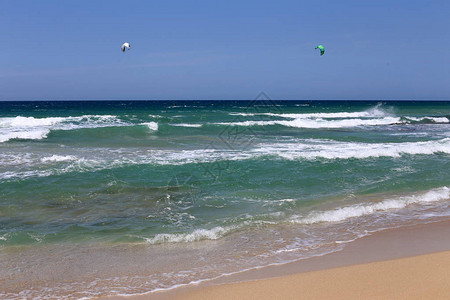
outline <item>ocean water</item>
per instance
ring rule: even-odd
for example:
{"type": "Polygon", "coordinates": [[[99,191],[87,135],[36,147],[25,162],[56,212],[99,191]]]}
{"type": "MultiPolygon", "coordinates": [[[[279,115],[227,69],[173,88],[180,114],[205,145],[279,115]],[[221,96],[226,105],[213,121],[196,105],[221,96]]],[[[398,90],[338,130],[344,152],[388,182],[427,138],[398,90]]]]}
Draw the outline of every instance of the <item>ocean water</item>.
{"type": "Polygon", "coordinates": [[[450,102],[290,101],[274,101],[263,97],[253,101],[119,101],[53,102],[0,102],[0,298],[80,298],[104,295],[144,293],[173,288],[272,264],[279,264],[341,250],[348,243],[379,230],[441,220],[450,217],[450,102]]]}

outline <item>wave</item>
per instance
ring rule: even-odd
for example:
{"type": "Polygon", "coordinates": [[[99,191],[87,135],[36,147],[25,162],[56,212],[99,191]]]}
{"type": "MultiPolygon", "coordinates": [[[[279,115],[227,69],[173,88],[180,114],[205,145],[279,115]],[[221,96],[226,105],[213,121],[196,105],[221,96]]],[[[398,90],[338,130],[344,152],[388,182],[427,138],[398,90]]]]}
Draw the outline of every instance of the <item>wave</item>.
{"type": "Polygon", "coordinates": [[[50,132],[50,130],[48,129],[35,129],[31,131],[11,131],[13,132],[0,133],[0,143],[15,139],[20,139],[37,140],[46,138],[50,132]]]}
{"type": "MultiPolygon", "coordinates": [[[[288,221],[294,224],[309,225],[326,222],[328,223],[345,221],[352,218],[361,217],[368,215],[372,215],[376,213],[402,209],[415,204],[424,204],[446,200],[450,200],[450,188],[445,186],[439,188],[433,189],[421,194],[406,196],[402,196],[395,198],[386,199],[377,203],[363,203],[350,206],[337,208],[333,210],[312,212],[305,216],[293,215],[288,220],[281,218],[274,222],[267,221],[262,223],[276,225],[288,221]]],[[[166,233],[158,234],[151,238],[143,238],[146,243],[152,244],[175,243],[187,243],[205,240],[217,240],[234,231],[241,229],[245,227],[259,224],[260,222],[256,222],[245,220],[244,222],[231,226],[226,227],[218,226],[211,229],[196,229],[191,232],[185,233],[166,233]]],[[[266,202],[277,204],[287,200],[267,200],[266,202]]],[[[291,199],[286,199],[291,202],[296,200],[291,199]]]]}
{"type": "Polygon", "coordinates": [[[303,128],[341,128],[350,127],[365,126],[384,125],[388,125],[401,122],[399,117],[384,117],[386,118],[374,119],[352,119],[336,120],[314,119],[305,119],[297,118],[293,120],[287,121],[282,120],[260,121],[252,121],[230,122],[224,122],[212,123],[216,125],[235,126],[268,126],[279,125],[288,127],[303,128]]]}
{"type": "Polygon", "coordinates": [[[181,127],[186,127],[199,128],[203,126],[203,124],[190,124],[180,123],[178,124],[169,124],[170,126],[181,127]]]}
{"type": "Polygon", "coordinates": [[[276,155],[285,159],[293,160],[298,158],[311,159],[323,158],[326,159],[358,159],[384,157],[400,157],[403,155],[428,155],[440,153],[450,154],[450,138],[445,138],[440,140],[419,142],[391,143],[378,143],[380,144],[345,142],[340,142],[321,140],[312,140],[315,142],[300,142],[273,144],[260,144],[258,149],[252,151],[266,154],[271,154],[276,155]]]}
{"type": "MultiPolygon", "coordinates": [[[[363,159],[384,157],[397,158],[406,155],[419,155],[450,154],[450,137],[439,140],[416,142],[394,143],[367,143],[341,142],[326,140],[294,140],[289,142],[272,144],[268,143],[257,143],[253,148],[246,151],[223,149],[208,149],[186,150],[181,151],[129,149],[125,150],[110,150],[90,148],[77,155],[54,155],[49,157],[39,158],[28,157],[26,161],[19,161],[30,167],[39,167],[39,169],[10,171],[0,173],[0,179],[9,180],[18,178],[39,177],[62,174],[72,172],[89,172],[135,165],[179,165],[205,163],[211,163],[224,160],[235,161],[268,157],[273,157],[288,160],[307,159],[305,160],[324,159],[334,160],[339,159],[363,159]],[[47,169],[42,169],[38,166],[44,162],[48,164],[53,162],[58,164],[47,169]]],[[[0,157],[0,164],[14,165],[13,160],[14,156],[5,154],[0,157]]]]}
{"type": "Polygon", "coordinates": [[[409,121],[420,122],[427,122],[431,121],[433,123],[449,123],[450,121],[447,117],[416,117],[408,116],[404,118],[409,121]]]}
{"type": "Polygon", "coordinates": [[[0,165],[1,167],[10,166],[29,165],[33,165],[36,159],[35,158],[31,153],[0,153],[0,165]]]}
{"type": "Polygon", "coordinates": [[[139,125],[144,125],[148,127],[149,129],[153,131],[157,131],[158,129],[158,123],[156,122],[145,122],[147,123],[142,123],[139,125]]]}
{"type": "Polygon", "coordinates": [[[367,215],[371,215],[378,212],[383,212],[395,209],[401,209],[414,204],[423,204],[450,199],[450,189],[445,186],[443,187],[431,190],[423,194],[401,197],[394,199],[387,199],[377,203],[367,204],[360,204],[339,208],[333,210],[320,212],[314,212],[306,217],[295,215],[291,217],[291,222],[297,224],[313,224],[323,222],[340,222],[348,219],[367,215]]]}
{"type": "Polygon", "coordinates": [[[405,116],[400,117],[381,108],[380,104],[368,110],[357,112],[344,112],[322,113],[249,113],[235,112],[229,113],[229,115],[236,116],[250,117],[263,116],[275,117],[289,120],[240,120],[232,122],[218,122],[213,124],[217,125],[238,126],[261,126],[280,125],[288,127],[307,128],[334,128],[364,126],[423,123],[428,124],[450,123],[450,119],[446,117],[427,116],[423,117],[405,116]]]}
{"type": "Polygon", "coordinates": [[[347,112],[325,113],[283,113],[279,114],[275,113],[230,113],[230,115],[241,116],[262,116],[260,115],[294,119],[301,119],[324,118],[328,119],[349,118],[374,117],[384,117],[387,115],[383,112],[376,113],[366,112],[347,112]]]}
{"type": "Polygon", "coordinates": [[[0,127],[5,128],[25,128],[56,125],[65,123],[69,127],[71,125],[75,126],[79,123],[83,123],[83,126],[94,126],[103,124],[108,125],[111,123],[119,123],[124,124],[116,116],[110,115],[81,115],[83,116],[71,117],[48,117],[44,118],[24,117],[21,116],[13,117],[0,118],[0,127]]]}
{"type": "Polygon", "coordinates": [[[230,227],[226,228],[220,226],[210,229],[197,229],[190,233],[170,234],[158,234],[152,238],[144,238],[145,241],[150,244],[173,243],[184,243],[197,241],[204,240],[216,240],[222,237],[226,234],[235,229],[234,227],[230,227]]]}
{"type": "Polygon", "coordinates": [[[346,112],[324,113],[240,113],[236,112],[230,113],[230,115],[241,116],[261,116],[261,115],[278,117],[292,119],[328,119],[351,118],[376,118],[389,117],[393,115],[381,109],[381,104],[379,104],[374,107],[365,111],[359,112],[346,112]]]}
{"type": "Polygon", "coordinates": [[[5,142],[14,139],[32,139],[34,140],[43,139],[47,137],[51,130],[69,130],[85,128],[92,128],[118,126],[126,126],[133,125],[120,120],[117,116],[107,115],[82,115],[84,116],[68,117],[51,117],[43,118],[25,117],[21,116],[0,118],[0,129],[3,131],[0,134],[0,142],[5,142]]]}
{"type": "MultiPolygon", "coordinates": [[[[267,113],[263,115],[282,117],[291,119],[293,120],[275,120],[259,121],[251,120],[235,122],[217,122],[212,124],[216,125],[235,126],[268,126],[279,125],[288,127],[303,128],[340,128],[364,126],[390,125],[405,124],[411,124],[413,120],[415,123],[432,124],[450,123],[450,120],[446,117],[423,117],[419,118],[415,117],[394,117],[370,118],[355,118],[356,116],[365,117],[365,113],[329,113],[307,114],[277,114],[267,113]]],[[[254,114],[239,114],[242,115],[256,115],[254,114]]]]}
{"type": "Polygon", "coordinates": [[[75,156],[71,155],[64,155],[66,156],[58,155],[53,155],[49,157],[45,157],[40,160],[45,163],[46,162],[55,162],[70,161],[77,160],[77,158],[75,156]]]}

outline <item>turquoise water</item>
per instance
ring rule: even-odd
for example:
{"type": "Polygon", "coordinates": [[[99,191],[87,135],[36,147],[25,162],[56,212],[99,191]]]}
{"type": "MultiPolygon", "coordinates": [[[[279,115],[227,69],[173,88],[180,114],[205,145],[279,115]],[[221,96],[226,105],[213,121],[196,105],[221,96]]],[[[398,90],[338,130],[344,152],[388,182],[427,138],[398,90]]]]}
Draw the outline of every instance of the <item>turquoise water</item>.
{"type": "MultiPolygon", "coordinates": [[[[262,99],[255,101],[176,101],[44,102],[0,102],[0,251],[3,256],[4,275],[13,278],[5,284],[6,296],[18,297],[17,283],[33,281],[14,276],[20,254],[27,253],[48,265],[44,252],[51,253],[61,261],[82,255],[76,249],[85,249],[106,255],[114,246],[127,249],[114,254],[118,269],[107,276],[139,273],[141,283],[137,285],[123,279],[119,293],[140,293],[210,278],[252,267],[289,261],[340,249],[343,243],[381,229],[419,222],[426,222],[449,216],[450,180],[450,102],[415,102],[275,101],[262,99]],[[150,267],[139,272],[126,261],[144,256],[151,261],[137,263],[150,267]],[[138,254],[129,250],[134,247],[148,247],[138,254]],[[173,274],[170,279],[157,274],[173,274]],[[216,268],[207,267],[213,260],[216,268]]],[[[113,293],[107,283],[110,277],[97,275],[85,279],[80,271],[68,279],[73,285],[62,290],[45,290],[39,285],[26,296],[41,297],[49,294],[74,296],[73,291],[83,289],[77,297],[113,293]],[[104,283],[81,289],[77,283],[94,281],[104,283]]],[[[95,259],[83,265],[95,264],[100,271],[105,263],[95,259]]]]}

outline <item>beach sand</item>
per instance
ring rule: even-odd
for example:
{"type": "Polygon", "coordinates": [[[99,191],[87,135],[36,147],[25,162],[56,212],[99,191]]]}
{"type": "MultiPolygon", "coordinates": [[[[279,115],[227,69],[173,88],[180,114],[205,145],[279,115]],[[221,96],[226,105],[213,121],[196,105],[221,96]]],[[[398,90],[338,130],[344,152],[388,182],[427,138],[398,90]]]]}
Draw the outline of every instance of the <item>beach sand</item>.
{"type": "Polygon", "coordinates": [[[167,292],[150,293],[146,295],[127,297],[110,297],[106,299],[131,299],[135,300],[152,299],[174,299],[178,300],[203,299],[450,299],[450,221],[425,225],[417,225],[404,228],[383,231],[361,239],[347,245],[345,249],[336,253],[279,266],[274,266],[246,272],[224,278],[218,281],[202,284],[196,287],[182,288],[167,292]]]}
{"type": "Polygon", "coordinates": [[[198,300],[205,299],[336,299],[450,299],[450,251],[405,258],[351,266],[298,274],[276,278],[208,287],[174,297],[174,299],[198,300]]]}

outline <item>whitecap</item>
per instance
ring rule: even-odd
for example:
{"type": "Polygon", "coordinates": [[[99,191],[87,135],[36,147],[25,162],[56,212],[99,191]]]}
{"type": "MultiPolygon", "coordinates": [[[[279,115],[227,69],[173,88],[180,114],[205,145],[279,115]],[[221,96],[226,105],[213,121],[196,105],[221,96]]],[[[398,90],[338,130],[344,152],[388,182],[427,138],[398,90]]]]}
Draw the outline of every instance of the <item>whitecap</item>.
{"type": "Polygon", "coordinates": [[[50,132],[50,130],[48,129],[42,128],[44,129],[35,129],[23,131],[13,131],[4,133],[0,133],[0,142],[4,142],[15,139],[22,139],[37,140],[46,138],[47,136],[50,132]]]}
{"type": "Polygon", "coordinates": [[[145,241],[150,244],[173,243],[184,243],[197,241],[204,240],[216,240],[223,236],[229,232],[233,229],[232,227],[226,228],[218,226],[211,229],[197,229],[189,233],[169,234],[158,234],[152,238],[145,238],[145,241]]]}
{"type": "Polygon", "coordinates": [[[290,218],[292,223],[301,224],[311,224],[323,222],[340,222],[352,218],[373,214],[377,212],[382,212],[395,209],[401,209],[413,204],[421,204],[446,200],[450,199],[450,189],[446,186],[431,190],[423,194],[407,196],[391,199],[387,199],[377,203],[367,204],[359,204],[335,209],[327,211],[310,213],[307,217],[303,217],[296,215],[290,218]]]}
{"type": "Polygon", "coordinates": [[[186,127],[199,128],[203,126],[203,124],[190,124],[180,123],[178,124],[168,124],[171,126],[182,127],[186,127]]]}
{"type": "Polygon", "coordinates": [[[74,156],[70,155],[61,156],[63,155],[53,155],[49,157],[44,157],[40,160],[43,162],[57,162],[68,161],[72,161],[78,159],[74,156]]]}
{"type": "Polygon", "coordinates": [[[157,122],[145,122],[147,123],[142,123],[139,125],[144,125],[148,127],[149,129],[153,131],[157,131],[159,127],[157,122]]]}
{"type": "Polygon", "coordinates": [[[70,117],[49,117],[45,118],[25,117],[21,116],[0,118],[0,128],[2,132],[0,134],[0,142],[4,142],[15,139],[30,139],[35,140],[46,139],[51,130],[70,130],[84,128],[111,127],[112,126],[129,126],[133,124],[123,122],[115,116],[111,115],[81,115],[83,116],[70,117]]]}
{"type": "Polygon", "coordinates": [[[400,122],[400,118],[396,117],[384,117],[386,118],[374,119],[355,119],[333,120],[326,120],[321,118],[315,119],[303,119],[297,118],[293,120],[288,121],[282,120],[260,121],[252,121],[230,122],[224,122],[212,123],[216,125],[237,126],[267,126],[280,125],[288,127],[303,128],[343,128],[348,127],[367,126],[384,125],[388,125],[400,122]]]}
{"type": "Polygon", "coordinates": [[[438,140],[419,142],[391,143],[369,143],[341,142],[321,140],[317,140],[314,142],[298,142],[271,144],[266,144],[262,143],[252,151],[266,155],[275,155],[285,159],[293,160],[298,158],[311,159],[323,158],[328,159],[349,159],[353,158],[360,159],[382,157],[400,157],[403,155],[430,155],[440,153],[450,153],[450,138],[446,138],[438,140]]]}

